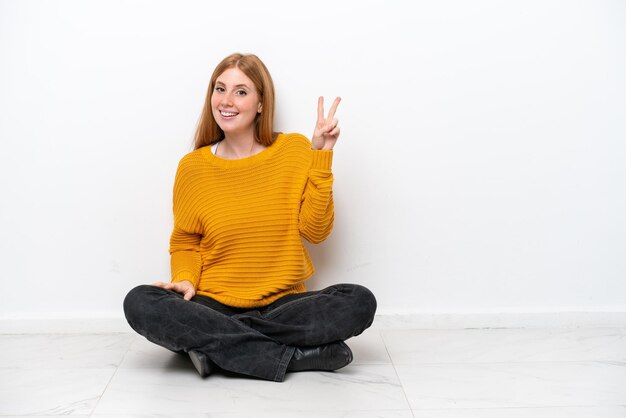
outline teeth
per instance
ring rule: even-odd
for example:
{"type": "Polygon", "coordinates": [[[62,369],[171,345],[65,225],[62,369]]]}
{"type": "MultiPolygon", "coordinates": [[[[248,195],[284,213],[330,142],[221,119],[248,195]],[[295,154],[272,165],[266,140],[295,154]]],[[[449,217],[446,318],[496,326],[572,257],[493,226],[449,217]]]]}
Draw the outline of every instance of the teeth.
{"type": "Polygon", "coordinates": [[[225,112],[221,111],[221,114],[224,116],[228,117],[237,115],[237,113],[225,112]]]}

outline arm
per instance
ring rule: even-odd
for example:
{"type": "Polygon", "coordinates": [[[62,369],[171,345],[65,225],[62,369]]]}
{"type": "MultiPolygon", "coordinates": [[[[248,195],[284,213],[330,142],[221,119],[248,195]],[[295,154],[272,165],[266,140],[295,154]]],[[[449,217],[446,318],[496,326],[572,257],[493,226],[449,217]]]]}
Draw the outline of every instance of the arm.
{"type": "Polygon", "coordinates": [[[311,142],[312,148],[312,161],[308,179],[302,198],[299,221],[299,229],[302,236],[310,242],[319,243],[328,237],[332,229],[334,220],[334,205],[332,191],[333,180],[332,165],[333,149],[339,136],[340,131],[337,120],[334,116],[341,99],[337,96],[326,118],[324,114],[323,97],[318,98],[317,120],[311,142]]]}
{"type": "Polygon", "coordinates": [[[169,252],[171,256],[171,278],[172,284],[188,280],[196,289],[199,282],[201,270],[200,244],[202,237],[202,229],[200,223],[194,215],[190,202],[192,194],[192,190],[189,179],[189,171],[181,162],[177,170],[173,194],[174,227],[170,240],[169,252]]]}
{"type": "Polygon", "coordinates": [[[330,234],[333,227],[334,217],[334,205],[332,191],[333,179],[333,175],[331,170],[333,151],[317,151],[313,150],[312,164],[309,173],[309,177],[303,193],[301,204],[299,219],[299,228],[301,235],[311,243],[319,243],[326,239],[330,234]]]}
{"type": "MultiPolygon", "coordinates": [[[[200,258],[199,253],[195,250],[175,249],[179,247],[179,237],[183,237],[187,234],[178,232],[176,226],[172,235],[170,247],[171,261],[172,281],[169,283],[159,282],[153,283],[153,285],[182,294],[185,300],[191,300],[195,295],[199,280],[200,258]]],[[[192,241],[185,237],[181,241],[192,241]]],[[[197,248],[197,244],[193,247],[197,248]]]]}
{"type": "Polygon", "coordinates": [[[201,268],[201,259],[199,251],[200,236],[185,231],[179,227],[175,226],[170,239],[170,247],[169,251],[171,256],[171,279],[172,283],[187,281],[191,282],[196,289],[199,283],[201,268]]]}

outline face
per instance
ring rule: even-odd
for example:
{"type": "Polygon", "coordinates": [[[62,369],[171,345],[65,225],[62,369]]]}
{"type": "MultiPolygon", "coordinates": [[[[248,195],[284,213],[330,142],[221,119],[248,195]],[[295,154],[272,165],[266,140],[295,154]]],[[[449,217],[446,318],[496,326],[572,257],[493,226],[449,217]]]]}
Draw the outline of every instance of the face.
{"type": "Polygon", "coordinates": [[[232,68],[225,71],[216,79],[216,83],[211,98],[211,104],[213,115],[217,123],[226,135],[233,134],[244,134],[254,132],[255,117],[262,111],[259,95],[254,84],[250,78],[237,68],[232,68]]]}

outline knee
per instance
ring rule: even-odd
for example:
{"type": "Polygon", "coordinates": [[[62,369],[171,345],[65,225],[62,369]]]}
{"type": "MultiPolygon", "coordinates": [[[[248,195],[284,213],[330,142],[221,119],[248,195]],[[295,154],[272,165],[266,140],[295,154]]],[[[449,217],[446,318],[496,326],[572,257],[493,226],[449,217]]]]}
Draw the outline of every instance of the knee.
{"type": "Polygon", "coordinates": [[[136,322],[146,313],[146,309],[151,306],[150,297],[154,292],[155,287],[148,285],[139,285],[128,292],[123,302],[124,313],[127,320],[131,325],[136,322]]]}
{"type": "Polygon", "coordinates": [[[356,301],[361,307],[362,312],[364,321],[366,321],[366,327],[368,327],[372,324],[377,308],[377,301],[373,293],[367,288],[363,286],[359,285],[355,285],[356,301]]]}
{"type": "Polygon", "coordinates": [[[344,285],[338,285],[339,289],[348,295],[350,299],[350,304],[353,308],[363,324],[367,329],[373,322],[377,307],[377,301],[373,293],[369,289],[364,286],[355,284],[342,284],[344,285]]]}

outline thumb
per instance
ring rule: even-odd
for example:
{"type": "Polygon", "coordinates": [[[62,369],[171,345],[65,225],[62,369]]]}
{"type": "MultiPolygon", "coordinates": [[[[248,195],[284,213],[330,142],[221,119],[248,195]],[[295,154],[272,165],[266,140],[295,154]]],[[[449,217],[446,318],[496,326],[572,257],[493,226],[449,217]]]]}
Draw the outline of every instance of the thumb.
{"type": "Polygon", "coordinates": [[[189,302],[194,295],[194,291],[191,289],[189,289],[185,291],[184,296],[183,295],[184,300],[188,300],[189,302]]]}

